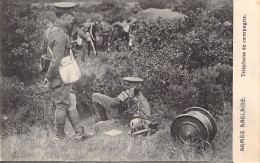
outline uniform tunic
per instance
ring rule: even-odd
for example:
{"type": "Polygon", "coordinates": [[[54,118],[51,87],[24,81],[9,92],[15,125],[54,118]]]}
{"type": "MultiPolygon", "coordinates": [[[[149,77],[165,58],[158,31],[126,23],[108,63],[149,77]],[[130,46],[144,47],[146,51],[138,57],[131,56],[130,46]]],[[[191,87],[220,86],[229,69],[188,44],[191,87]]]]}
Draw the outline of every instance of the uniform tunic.
{"type": "Polygon", "coordinates": [[[122,110],[127,110],[127,111],[133,114],[137,114],[144,118],[151,118],[151,111],[150,106],[147,100],[144,96],[140,90],[134,97],[123,102],[118,99],[118,97],[114,98],[98,93],[94,93],[92,96],[92,101],[97,104],[99,104],[104,110],[105,108],[106,115],[108,119],[113,118],[118,118],[120,117],[119,110],[123,103],[125,103],[127,107],[122,110]]]}
{"type": "Polygon", "coordinates": [[[69,50],[71,47],[69,43],[70,43],[68,33],[65,27],[58,21],[57,19],[51,27],[52,32],[49,33],[47,40],[47,54],[48,56],[52,56],[50,64],[49,68],[47,72],[47,78],[51,83],[50,87],[54,92],[54,100],[56,105],[56,109],[69,109],[70,105],[71,92],[72,88],[72,84],[64,84],[59,73],[59,69],[61,64],[61,59],[69,55],[69,50]],[[51,50],[53,55],[51,55],[50,49],[49,51],[48,49],[48,45],[51,50]],[[57,29],[53,30],[52,29],[56,27],[56,28],[57,29]]]}

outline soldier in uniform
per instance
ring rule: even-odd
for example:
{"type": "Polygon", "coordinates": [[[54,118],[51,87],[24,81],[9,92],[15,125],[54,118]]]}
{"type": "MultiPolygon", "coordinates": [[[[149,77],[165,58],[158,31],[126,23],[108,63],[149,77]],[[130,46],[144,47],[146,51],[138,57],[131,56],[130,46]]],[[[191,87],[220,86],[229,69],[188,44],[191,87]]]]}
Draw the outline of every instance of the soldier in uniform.
{"type": "Polygon", "coordinates": [[[49,85],[54,93],[54,100],[56,108],[55,113],[55,117],[56,125],[55,123],[56,133],[56,137],[52,139],[61,139],[65,138],[65,133],[64,129],[67,116],[68,117],[75,132],[75,137],[74,135],[73,140],[81,140],[87,137],[93,136],[93,134],[84,132],[84,128],[80,124],[78,113],[76,109],[76,96],[74,91],[72,91],[72,84],[64,84],[59,73],[59,69],[61,62],[61,58],[68,56],[71,47],[68,33],[67,29],[74,19],[74,7],[77,6],[73,3],[67,2],[60,2],[54,4],[56,17],[57,19],[50,28],[50,31],[47,40],[47,52],[49,56],[51,56],[50,66],[49,66],[46,77],[44,81],[45,85],[49,85]]]}
{"type": "Polygon", "coordinates": [[[131,119],[139,117],[145,119],[151,119],[151,111],[149,103],[140,90],[141,83],[143,82],[143,79],[134,77],[125,77],[124,79],[123,77],[124,83],[124,88],[125,90],[116,97],[114,98],[98,93],[94,93],[92,96],[92,99],[96,116],[96,121],[104,121],[112,118],[117,119],[115,118],[120,118],[119,110],[122,105],[122,104],[126,104],[128,113],[131,114],[130,120],[131,119]]]}
{"type": "Polygon", "coordinates": [[[72,37],[73,42],[76,46],[75,45],[76,50],[80,52],[81,61],[85,62],[85,57],[86,49],[87,45],[86,42],[88,38],[85,32],[85,29],[83,24],[81,24],[78,22],[79,23],[74,23],[73,26],[71,34],[71,39],[72,37]]]}

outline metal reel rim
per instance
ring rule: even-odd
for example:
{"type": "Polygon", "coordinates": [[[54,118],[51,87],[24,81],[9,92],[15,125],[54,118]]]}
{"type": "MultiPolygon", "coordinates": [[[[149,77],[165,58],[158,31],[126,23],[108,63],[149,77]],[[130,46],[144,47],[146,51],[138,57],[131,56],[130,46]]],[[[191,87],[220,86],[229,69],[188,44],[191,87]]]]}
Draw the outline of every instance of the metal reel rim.
{"type": "Polygon", "coordinates": [[[183,118],[188,117],[193,118],[201,124],[207,132],[207,137],[210,137],[208,128],[205,124],[200,121],[195,117],[191,115],[187,114],[182,114],[178,116],[177,116],[173,122],[172,122],[171,126],[171,130],[170,130],[172,135],[175,137],[179,136],[175,134],[177,133],[173,131],[179,131],[175,128],[180,128],[178,127],[175,125],[174,125],[176,122],[177,121],[181,118],[183,118]]]}
{"type": "MultiPolygon", "coordinates": [[[[179,140],[181,140],[182,143],[187,144],[195,144],[198,142],[191,143],[187,143],[187,141],[185,141],[181,138],[180,134],[176,135],[178,136],[179,140]]],[[[181,124],[182,125],[186,124],[190,124],[195,127],[198,131],[201,131],[197,126],[192,123],[188,122],[181,124]]]]}
{"type": "Polygon", "coordinates": [[[211,123],[213,128],[213,132],[211,136],[210,135],[210,139],[213,140],[215,137],[217,133],[217,125],[215,120],[211,114],[210,113],[210,112],[203,108],[199,107],[195,107],[197,106],[193,107],[192,107],[185,109],[184,114],[188,113],[190,111],[198,111],[207,116],[209,119],[211,123]]]}

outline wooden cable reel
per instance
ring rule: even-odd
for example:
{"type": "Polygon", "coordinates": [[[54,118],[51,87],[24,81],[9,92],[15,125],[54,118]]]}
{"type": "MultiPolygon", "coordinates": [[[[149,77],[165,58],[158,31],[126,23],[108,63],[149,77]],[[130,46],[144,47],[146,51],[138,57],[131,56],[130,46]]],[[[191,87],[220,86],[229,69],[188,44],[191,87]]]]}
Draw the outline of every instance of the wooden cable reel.
{"type": "Polygon", "coordinates": [[[215,121],[212,115],[206,110],[202,108],[198,107],[192,107],[185,110],[184,113],[176,117],[176,119],[172,122],[171,127],[171,133],[173,137],[173,138],[186,144],[191,144],[200,142],[200,140],[208,141],[212,141],[214,139],[217,132],[217,126],[215,121]]]}

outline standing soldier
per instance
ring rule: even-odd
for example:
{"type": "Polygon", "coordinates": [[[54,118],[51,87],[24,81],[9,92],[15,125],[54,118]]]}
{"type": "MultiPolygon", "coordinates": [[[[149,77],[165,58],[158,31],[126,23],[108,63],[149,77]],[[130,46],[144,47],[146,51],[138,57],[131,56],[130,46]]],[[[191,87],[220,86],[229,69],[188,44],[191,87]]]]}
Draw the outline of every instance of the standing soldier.
{"type": "Polygon", "coordinates": [[[47,40],[47,53],[52,56],[46,78],[44,81],[44,85],[49,85],[54,93],[54,100],[56,108],[55,113],[55,117],[56,125],[55,123],[56,132],[56,136],[54,139],[65,139],[65,134],[64,129],[67,116],[68,117],[75,132],[75,137],[74,135],[73,140],[81,140],[88,137],[93,136],[93,134],[87,133],[84,132],[84,128],[80,124],[78,113],[76,109],[76,96],[74,91],[72,91],[72,84],[66,84],[63,82],[59,73],[59,69],[61,64],[61,59],[64,57],[69,56],[69,52],[71,47],[69,38],[67,30],[69,26],[73,21],[75,12],[74,9],[76,4],[68,2],[60,2],[54,4],[56,17],[56,20],[50,28],[50,31],[47,40]]]}
{"type": "Polygon", "coordinates": [[[81,61],[85,61],[84,57],[85,57],[87,43],[86,45],[87,38],[88,40],[86,33],[85,35],[85,30],[84,25],[79,23],[79,22],[75,23],[74,23],[72,28],[71,37],[75,46],[76,50],[80,52],[81,61]]]}
{"type": "Polygon", "coordinates": [[[119,109],[122,105],[123,104],[127,104],[128,110],[131,116],[131,118],[137,118],[137,117],[150,120],[151,118],[151,111],[149,103],[140,90],[141,83],[143,82],[143,79],[134,77],[125,77],[124,79],[123,77],[124,83],[124,87],[125,91],[124,91],[116,97],[114,98],[98,93],[94,93],[92,96],[92,100],[94,104],[94,110],[96,115],[97,121],[104,121],[113,118],[120,118],[119,109]]]}

